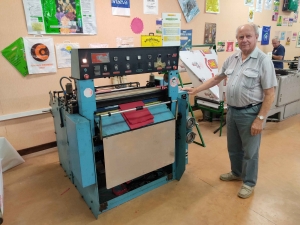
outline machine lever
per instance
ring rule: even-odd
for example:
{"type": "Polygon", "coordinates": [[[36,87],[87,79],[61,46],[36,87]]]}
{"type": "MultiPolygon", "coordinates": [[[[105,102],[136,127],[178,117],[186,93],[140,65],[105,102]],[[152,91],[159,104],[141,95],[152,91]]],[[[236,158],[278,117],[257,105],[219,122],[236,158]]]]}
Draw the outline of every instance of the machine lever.
{"type": "Polygon", "coordinates": [[[141,110],[145,107],[142,106],[138,106],[137,105],[136,110],[141,110]]]}

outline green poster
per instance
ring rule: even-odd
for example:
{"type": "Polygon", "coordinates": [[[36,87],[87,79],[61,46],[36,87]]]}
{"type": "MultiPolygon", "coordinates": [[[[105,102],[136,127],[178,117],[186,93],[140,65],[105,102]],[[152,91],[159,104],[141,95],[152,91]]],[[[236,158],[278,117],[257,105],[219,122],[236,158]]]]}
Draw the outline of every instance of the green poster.
{"type": "Polygon", "coordinates": [[[23,4],[25,13],[27,28],[29,34],[57,34],[66,35],[75,34],[84,34],[93,35],[97,33],[96,25],[95,8],[94,0],[27,0],[23,0],[23,4]]]}
{"type": "Polygon", "coordinates": [[[24,48],[23,38],[20,38],[18,39],[10,45],[2,50],[1,52],[2,54],[24,77],[29,74],[28,71],[27,65],[24,48]]]}

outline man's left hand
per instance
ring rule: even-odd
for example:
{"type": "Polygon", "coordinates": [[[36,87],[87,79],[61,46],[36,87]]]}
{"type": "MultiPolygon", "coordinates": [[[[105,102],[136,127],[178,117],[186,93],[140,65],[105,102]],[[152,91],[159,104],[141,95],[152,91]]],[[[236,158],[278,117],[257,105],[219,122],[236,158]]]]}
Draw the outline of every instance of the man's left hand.
{"type": "Polygon", "coordinates": [[[257,118],[253,121],[251,128],[251,135],[254,136],[261,133],[263,128],[263,120],[261,120],[257,118]]]}

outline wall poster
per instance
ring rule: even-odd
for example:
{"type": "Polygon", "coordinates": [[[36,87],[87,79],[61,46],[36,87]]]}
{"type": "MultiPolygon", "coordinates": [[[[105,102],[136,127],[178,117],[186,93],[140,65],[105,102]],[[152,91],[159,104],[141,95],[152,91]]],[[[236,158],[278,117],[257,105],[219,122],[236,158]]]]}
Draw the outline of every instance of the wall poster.
{"type": "Polygon", "coordinates": [[[54,47],[53,38],[47,37],[23,37],[25,51],[28,70],[30,75],[31,74],[53,73],[57,72],[54,47]]]}
{"type": "Polygon", "coordinates": [[[192,49],[192,29],[187,29],[189,30],[181,30],[181,34],[180,47],[181,45],[180,49],[181,51],[190,50],[192,49]]]}
{"type": "Polygon", "coordinates": [[[178,0],[179,3],[185,18],[187,23],[189,23],[196,15],[200,13],[199,6],[198,8],[197,1],[195,0],[178,0]]]}
{"type": "Polygon", "coordinates": [[[163,46],[180,46],[181,25],[181,14],[179,13],[162,13],[162,30],[163,42],[163,46]]]}
{"type": "Polygon", "coordinates": [[[298,32],[298,35],[296,45],[297,48],[300,48],[300,32],[298,32]]]}
{"type": "Polygon", "coordinates": [[[205,11],[207,13],[220,13],[220,5],[219,0],[206,0],[206,4],[205,11]]]}
{"type": "Polygon", "coordinates": [[[204,42],[204,44],[215,44],[216,34],[216,23],[205,23],[204,42]]]}
{"type": "Polygon", "coordinates": [[[96,27],[95,7],[94,0],[27,0],[23,0],[23,4],[25,13],[27,28],[29,34],[77,34],[93,35],[97,33],[96,27]]]}
{"type": "Polygon", "coordinates": [[[271,26],[263,26],[262,30],[262,34],[261,45],[268,45],[269,43],[270,38],[270,34],[271,26]]]}

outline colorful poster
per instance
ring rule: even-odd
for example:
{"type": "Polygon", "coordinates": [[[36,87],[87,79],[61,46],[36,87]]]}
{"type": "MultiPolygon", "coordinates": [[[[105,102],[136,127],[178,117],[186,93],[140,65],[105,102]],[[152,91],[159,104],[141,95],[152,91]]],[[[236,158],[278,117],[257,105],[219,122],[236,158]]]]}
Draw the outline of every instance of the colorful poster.
{"type": "Polygon", "coordinates": [[[157,18],[156,21],[156,33],[158,34],[162,34],[162,18],[157,18]]]}
{"type": "Polygon", "coordinates": [[[280,2],[279,0],[274,0],[274,5],[273,3],[274,7],[273,5],[273,11],[275,12],[279,12],[279,8],[280,2]]]}
{"type": "Polygon", "coordinates": [[[297,32],[293,32],[292,37],[292,41],[296,41],[297,37],[297,32]]]}
{"type": "Polygon", "coordinates": [[[158,0],[144,0],[143,3],[144,1],[144,6],[143,4],[144,10],[144,14],[152,14],[157,15],[158,13],[158,0]]]}
{"type": "Polygon", "coordinates": [[[112,14],[112,15],[123,16],[130,16],[130,0],[121,0],[123,1],[117,0],[111,0],[112,14]]]}
{"type": "Polygon", "coordinates": [[[29,35],[30,34],[76,34],[76,35],[80,34],[93,35],[97,33],[96,19],[95,14],[95,7],[94,0],[27,0],[23,0],[23,4],[25,13],[27,27],[29,35]]]}
{"type": "Polygon", "coordinates": [[[288,31],[287,33],[286,31],[286,45],[290,45],[290,44],[292,37],[292,31],[288,31]]]}
{"type": "Polygon", "coordinates": [[[258,12],[262,12],[263,0],[256,0],[256,10],[254,11],[258,12]]]}
{"type": "Polygon", "coordinates": [[[226,53],[227,52],[232,52],[233,51],[233,47],[234,43],[233,41],[227,41],[226,53]]]}
{"type": "Polygon", "coordinates": [[[278,12],[273,12],[272,19],[272,21],[277,21],[278,19],[278,12]]]}
{"type": "Polygon", "coordinates": [[[56,73],[57,71],[54,48],[53,38],[47,37],[25,37],[23,38],[27,64],[29,74],[56,73]]]}
{"type": "Polygon", "coordinates": [[[219,0],[206,0],[206,4],[205,11],[207,13],[220,13],[220,5],[219,0]]]}
{"type": "Polygon", "coordinates": [[[21,75],[25,77],[25,76],[29,74],[28,71],[26,59],[25,55],[23,39],[21,38],[19,38],[7,47],[2,50],[1,52],[4,57],[21,73],[21,75]]]}
{"type": "Polygon", "coordinates": [[[284,17],[283,19],[282,26],[288,26],[289,22],[289,18],[288,17],[284,17]]]}
{"type": "MultiPolygon", "coordinates": [[[[297,23],[298,19],[298,15],[299,11],[295,12],[294,13],[294,23],[297,23]]],[[[299,6],[300,8],[300,5],[299,6]]],[[[299,10],[299,9],[298,8],[298,10],[299,10]]]]}
{"type": "Polygon", "coordinates": [[[282,26],[282,16],[278,16],[277,25],[278,26],[282,26]]]}
{"type": "Polygon", "coordinates": [[[216,34],[216,23],[205,23],[204,41],[204,44],[215,44],[216,34]]]}
{"type": "Polygon", "coordinates": [[[271,10],[273,0],[265,0],[265,5],[264,9],[267,10],[271,10]]]}
{"type": "Polygon", "coordinates": [[[254,7],[249,7],[248,18],[248,22],[254,22],[254,7]]]}
{"type": "Polygon", "coordinates": [[[217,50],[216,48],[217,52],[224,52],[225,50],[225,41],[218,41],[217,44],[217,50]]]}
{"type": "Polygon", "coordinates": [[[70,68],[71,66],[71,50],[74,48],[80,48],[79,43],[70,43],[69,41],[65,41],[67,42],[55,44],[56,53],[57,61],[57,67],[60,68],[70,68]]]}
{"type": "Polygon", "coordinates": [[[297,40],[296,45],[297,48],[300,48],[300,32],[298,32],[297,40]]]}
{"type": "Polygon", "coordinates": [[[238,51],[240,50],[238,43],[239,42],[235,42],[235,50],[238,51]]]}
{"type": "Polygon", "coordinates": [[[192,49],[192,29],[188,29],[190,30],[181,30],[181,36],[180,45],[180,49],[181,51],[190,50],[192,49]]]}
{"type": "Polygon", "coordinates": [[[198,8],[197,1],[195,0],[178,0],[179,3],[182,11],[186,20],[187,23],[189,23],[196,15],[200,13],[199,6],[198,8]]]}
{"type": "Polygon", "coordinates": [[[254,6],[254,0],[244,0],[244,4],[248,6],[254,6]]]}
{"type": "Polygon", "coordinates": [[[257,41],[257,42],[261,42],[262,36],[262,27],[258,27],[259,35],[257,41]]]}
{"type": "Polygon", "coordinates": [[[163,42],[163,46],[180,46],[181,24],[181,14],[179,13],[162,13],[162,30],[163,42]]]}
{"type": "Polygon", "coordinates": [[[283,30],[280,34],[280,39],[281,41],[285,40],[285,38],[286,32],[284,31],[283,30]]]}
{"type": "Polygon", "coordinates": [[[271,26],[263,26],[262,33],[261,45],[268,45],[269,43],[270,38],[270,34],[271,26]]]}

